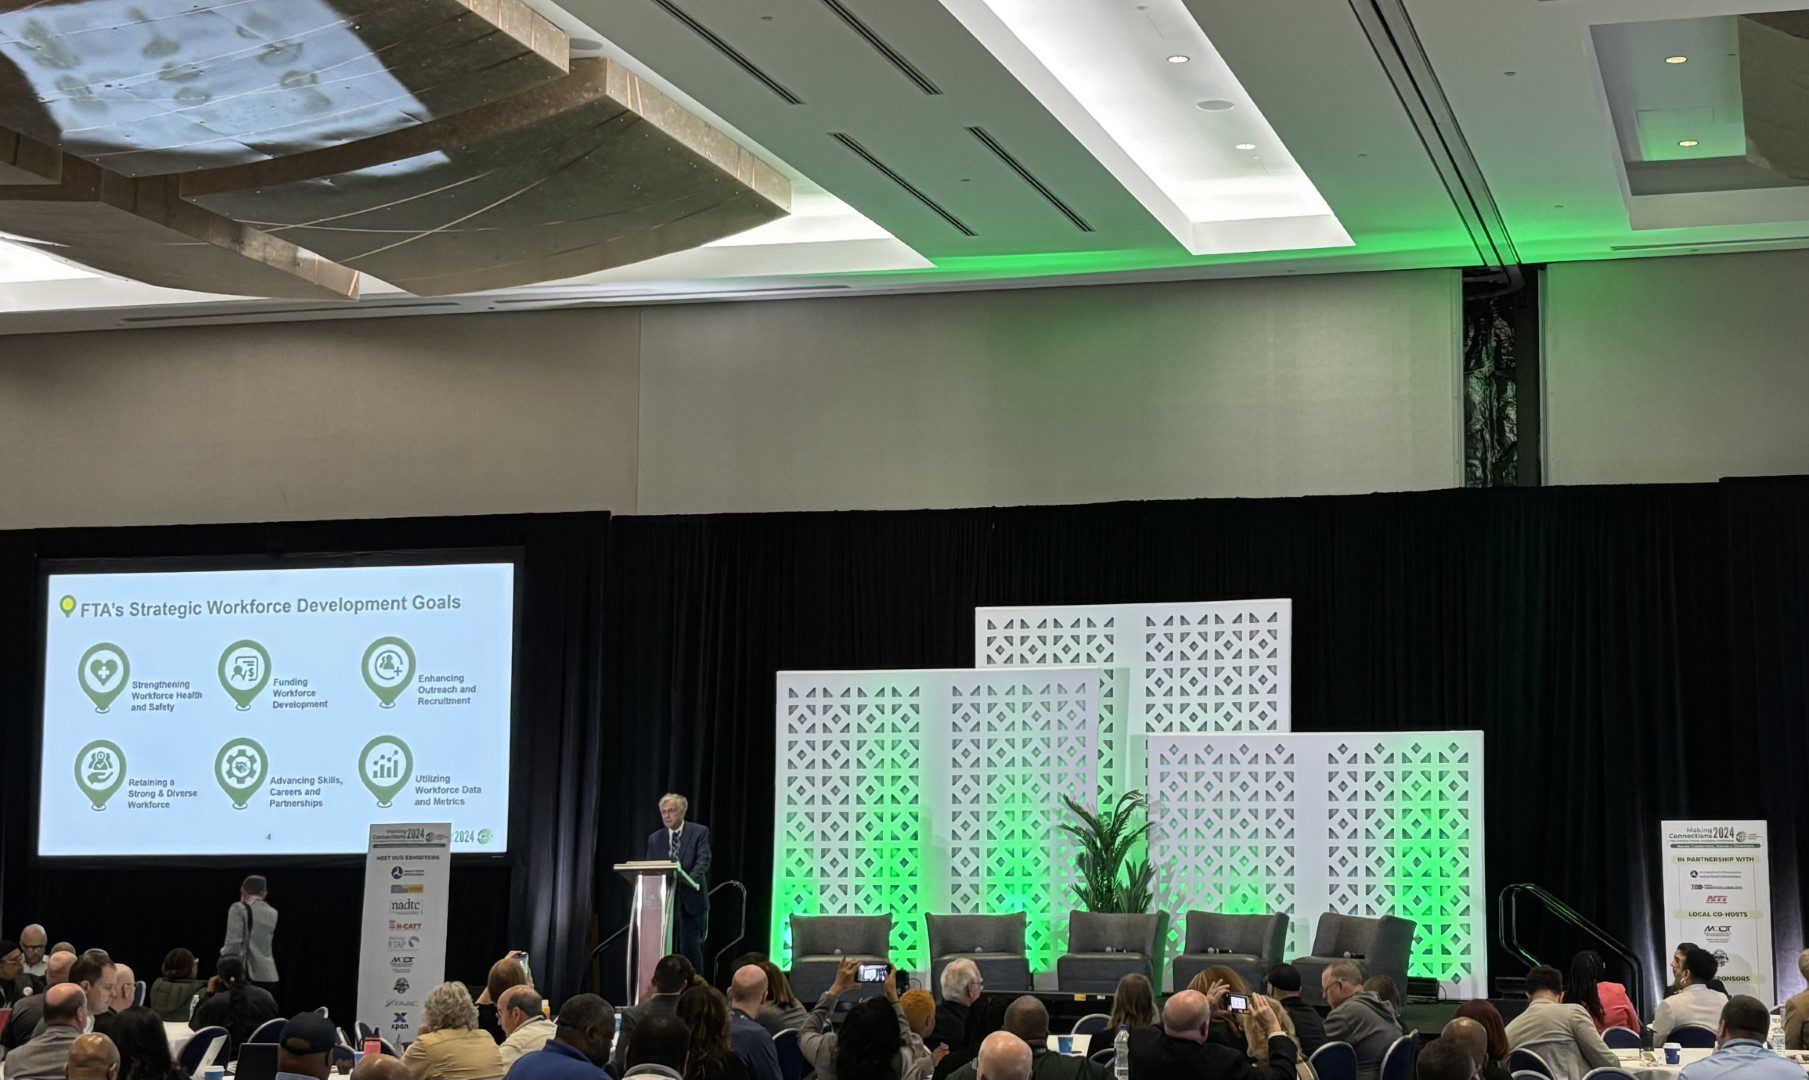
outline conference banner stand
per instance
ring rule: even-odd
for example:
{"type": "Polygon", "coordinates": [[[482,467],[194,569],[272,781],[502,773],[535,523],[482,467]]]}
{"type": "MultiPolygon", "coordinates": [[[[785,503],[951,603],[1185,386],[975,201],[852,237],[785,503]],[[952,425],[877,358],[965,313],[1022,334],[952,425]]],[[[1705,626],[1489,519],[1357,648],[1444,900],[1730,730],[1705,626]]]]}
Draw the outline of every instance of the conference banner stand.
{"type": "Polygon", "coordinates": [[[1721,967],[1718,974],[1730,994],[1749,994],[1765,1002],[1776,1001],[1772,931],[1767,822],[1748,820],[1704,820],[1696,821],[1663,821],[1661,829],[1668,945],[1691,941],[1714,954],[1721,967]]]}
{"type": "Polygon", "coordinates": [[[370,825],[359,963],[357,1017],[398,1047],[413,1040],[422,1022],[424,1000],[429,991],[443,981],[452,829],[449,823],[377,824],[370,825]]]}

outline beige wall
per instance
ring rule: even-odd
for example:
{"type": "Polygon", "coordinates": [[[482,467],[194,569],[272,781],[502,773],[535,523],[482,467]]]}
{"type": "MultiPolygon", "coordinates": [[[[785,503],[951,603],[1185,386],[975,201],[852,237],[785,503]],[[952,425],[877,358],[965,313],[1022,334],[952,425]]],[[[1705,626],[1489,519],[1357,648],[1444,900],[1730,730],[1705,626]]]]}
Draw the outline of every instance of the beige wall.
{"type": "Polygon", "coordinates": [[[1725,476],[1809,472],[1809,308],[1803,284],[1809,280],[1809,252],[1795,251],[1552,265],[1544,281],[1547,482],[1563,484],[1709,481],[1725,476]]]}
{"type": "Polygon", "coordinates": [[[1456,272],[1423,272],[653,308],[644,314],[640,509],[642,513],[1067,503],[1128,499],[1306,494],[1447,487],[1457,482],[1460,438],[1455,399],[1459,284],[1456,272]]]}
{"type": "Polygon", "coordinates": [[[0,528],[369,517],[634,507],[638,312],[590,311],[486,316],[452,316],[0,337],[0,528]]]}
{"type": "Polygon", "coordinates": [[[1212,495],[1283,495],[1440,487],[1456,482],[1459,432],[1454,398],[1458,275],[1440,271],[1229,282],[208,327],[0,338],[0,528],[608,509],[622,513],[1051,503],[1212,495]]]}

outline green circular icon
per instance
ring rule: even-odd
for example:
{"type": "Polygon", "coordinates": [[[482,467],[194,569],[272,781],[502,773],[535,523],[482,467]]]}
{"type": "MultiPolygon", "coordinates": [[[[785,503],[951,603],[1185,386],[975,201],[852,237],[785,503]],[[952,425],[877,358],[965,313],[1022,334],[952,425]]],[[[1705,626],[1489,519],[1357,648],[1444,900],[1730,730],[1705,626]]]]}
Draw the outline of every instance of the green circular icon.
{"type": "Polygon", "coordinates": [[[263,646],[252,640],[240,640],[228,646],[221,655],[218,666],[218,676],[222,686],[235,701],[239,711],[247,711],[252,701],[268,684],[270,677],[270,656],[263,646]]]}
{"type": "Polygon", "coordinates": [[[80,686],[93,702],[97,713],[105,713],[126,686],[130,671],[129,661],[123,649],[111,643],[102,642],[91,646],[83,655],[78,665],[78,678],[80,686]]]}
{"type": "Polygon", "coordinates": [[[80,750],[75,761],[75,776],[78,787],[90,801],[94,811],[103,811],[107,801],[124,784],[126,773],[126,758],[119,746],[109,740],[94,740],[80,750]]]}
{"type": "Polygon", "coordinates": [[[375,640],[365,651],[361,664],[364,680],[379,700],[382,708],[391,708],[415,676],[416,658],[411,646],[401,638],[391,636],[375,640]]]}
{"type": "Polygon", "coordinates": [[[360,755],[358,766],[360,778],[377,799],[379,808],[389,808],[394,798],[407,784],[412,777],[413,765],[412,751],[404,741],[394,735],[383,735],[375,738],[366,744],[360,755]]]}
{"type": "Polygon", "coordinates": [[[263,747],[254,740],[242,737],[231,740],[222,746],[216,757],[215,778],[223,790],[233,802],[235,809],[244,809],[268,774],[268,757],[263,747]]]}

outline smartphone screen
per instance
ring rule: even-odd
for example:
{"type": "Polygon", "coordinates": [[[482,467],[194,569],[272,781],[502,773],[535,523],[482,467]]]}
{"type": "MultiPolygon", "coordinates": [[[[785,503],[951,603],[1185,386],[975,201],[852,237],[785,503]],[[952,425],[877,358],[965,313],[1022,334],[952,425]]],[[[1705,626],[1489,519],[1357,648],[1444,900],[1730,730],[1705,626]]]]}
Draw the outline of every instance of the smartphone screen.
{"type": "Polygon", "coordinates": [[[1246,1012],[1249,1008],[1249,999],[1246,995],[1234,994],[1228,994],[1226,1009],[1231,1012],[1246,1012]]]}
{"type": "Polygon", "coordinates": [[[882,983],[887,976],[887,965],[880,963],[863,963],[858,966],[857,980],[862,983],[882,983]]]}

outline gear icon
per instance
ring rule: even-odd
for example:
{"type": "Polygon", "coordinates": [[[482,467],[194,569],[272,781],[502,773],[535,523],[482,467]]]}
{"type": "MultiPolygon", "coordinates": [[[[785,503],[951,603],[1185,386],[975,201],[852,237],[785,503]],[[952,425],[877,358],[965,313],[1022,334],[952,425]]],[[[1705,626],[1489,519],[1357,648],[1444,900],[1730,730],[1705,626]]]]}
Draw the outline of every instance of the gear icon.
{"type": "Polygon", "coordinates": [[[247,747],[238,747],[228,754],[223,767],[223,776],[226,781],[236,787],[244,787],[254,782],[258,772],[257,754],[247,747]]]}

